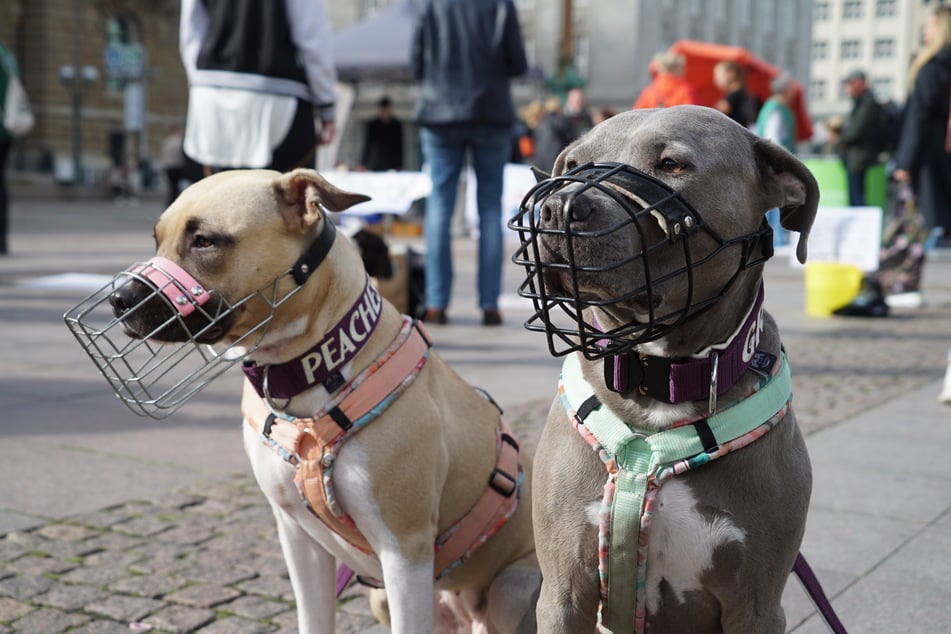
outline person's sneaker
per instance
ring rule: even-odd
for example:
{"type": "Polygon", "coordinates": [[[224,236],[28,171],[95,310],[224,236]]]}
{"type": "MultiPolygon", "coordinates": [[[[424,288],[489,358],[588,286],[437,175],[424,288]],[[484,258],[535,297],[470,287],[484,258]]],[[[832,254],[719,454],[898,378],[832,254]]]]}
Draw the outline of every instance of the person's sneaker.
{"type": "Polygon", "coordinates": [[[486,326],[494,326],[502,324],[502,317],[499,311],[494,309],[483,310],[482,324],[486,326]]]}
{"type": "Polygon", "coordinates": [[[441,325],[444,325],[448,323],[448,318],[445,309],[429,308],[425,310],[421,320],[425,323],[441,325]]]}
{"type": "Polygon", "coordinates": [[[924,305],[923,294],[918,291],[911,291],[913,292],[897,293],[885,296],[885,301],[891,308],[918,308],[924,305]]]}

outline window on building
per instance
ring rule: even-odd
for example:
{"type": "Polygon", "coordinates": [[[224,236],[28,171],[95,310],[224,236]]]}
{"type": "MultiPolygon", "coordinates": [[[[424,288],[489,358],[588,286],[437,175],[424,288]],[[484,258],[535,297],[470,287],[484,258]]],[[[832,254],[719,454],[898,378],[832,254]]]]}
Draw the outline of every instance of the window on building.
{"type": "Polygon", "coordinates": [[[872,81],[872,89],[874,93],[879,100],[886,101],[894,99],[893,90],[894,83],[892,78],[874,78],[872,81]]]}
{"type": "Polygon", "coordinates": [[[815,40],[812,45],[812,60],[822,60],[828,58],[828,42],[824,40],[815,40]]]}
{"type": "Polygon", "coordinates": [[[874,41],[873,56],[877,58],[890,58],[895,56],[895,40],[892,38],[878,38],[874,41]]]}
{"type": "Polygon", "coordinates": [[[106,38],[106,62],[105,87],[108,92],[119,93],[123,91],[128,80],[134,78],[129,75],[142,72],[141,67],[135,68],[136,57],[141,62],[141,47],[135,46],[139,40],[138,33],[134,23],[125,16],[115,14],[106,18],[105,28],[106,38]]]}
{"type": "Polygon", "coordinates": [[[840,58],[845,59],[858,59],[861,55],[861,40],[842,40],[841,45],[840,58]]]}
{"type": "Polygon", "coordinates": [[[826,90],[827,82],[824,80],[818,79],[810,81],[809,90],[809,98],[812,100],[821,101],[826,98],[826,90]]]}
{"type": "Polygon", "coordinates": [[[876,0],[876,17],[891,17],[896,15],[896,0],[876,0]]]}
{"type": "Polygon", "coordinates": [[[843,4],[843,19],[861,19],[863,12],[863,4],[862,0],[846,0],[843,4]]]}
{"type": "Polygon", "coordinates": [[[816,21],[824,21],[829,19],[831,14],[830,3],[826,1],[818,1],[814,3],[813,14],[813,19],[816,21]]]}
{"type": "Polygon", "coordinates": [[[362,15],[369,16],[374,14],[386,6],[385,0],[362,0],[362,15]]]}

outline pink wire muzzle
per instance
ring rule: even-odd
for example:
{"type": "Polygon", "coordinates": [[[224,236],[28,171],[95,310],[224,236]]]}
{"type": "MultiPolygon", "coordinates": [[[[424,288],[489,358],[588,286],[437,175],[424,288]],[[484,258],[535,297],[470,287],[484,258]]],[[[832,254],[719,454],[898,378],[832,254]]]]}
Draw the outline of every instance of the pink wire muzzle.
{"type": "Polygon", "coordinates": [[[210,299],[210,294],[198,281],[182,268],[170,260],[162,257],[156,256],[144,263],[137,264],[129,268],[128,272],[145,277],[157,287],[171,302],[181,317],[187,317],[210,299]]]}

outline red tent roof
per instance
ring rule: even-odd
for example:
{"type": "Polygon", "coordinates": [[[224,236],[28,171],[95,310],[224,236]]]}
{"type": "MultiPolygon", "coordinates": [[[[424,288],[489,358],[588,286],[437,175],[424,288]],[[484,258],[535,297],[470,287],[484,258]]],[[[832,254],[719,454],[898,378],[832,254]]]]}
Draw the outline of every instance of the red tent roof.
{"type": "MultiPolygon", "coordinates": [[[[688,40],[679,40],[670,47],[670,51],[683,55],[686,60],[686,79],[694,86],[700,105],[712,106],[721,98],[722,93],[713,83],[713,68],[718,62],[726,60],[735,62],[746,71],[746,90],[761,102],[766,100],[771,95],[770,84],[773,79],[783,73],[782,70],[755,56],[743,47],[688,40]]],[[[809,140],[813,134],[813,126],[805,105],[804,91],[800,82],[794,81],[795,95],[792,107],[796,122],[797,141],[809,140]]]]}

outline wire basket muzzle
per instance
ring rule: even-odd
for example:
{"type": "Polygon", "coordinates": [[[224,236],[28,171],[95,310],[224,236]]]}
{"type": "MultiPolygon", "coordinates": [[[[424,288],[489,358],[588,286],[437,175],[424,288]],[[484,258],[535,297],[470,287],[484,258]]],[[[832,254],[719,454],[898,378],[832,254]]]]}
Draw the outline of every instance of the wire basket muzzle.
{"type": "Polygon", "coordinates": [[[524,267],[527,276],[518,289],[519,295],[532,300],[536,312],[524,323],[527,329],[546,333],[551,354],[558,356],[577,351],[592,359],[627,351],[640,343],[658,339],[676,327],[693,312],[696,294],[694,268],[696,254],[691,250],[696,235],[705,235],[705,245],[722,243],[684,199],[664,183],[628,165],[616,163],[585,164],[562,175],[542,181],[526,195],[517,215],[509,223],[521,240],[512,261],[524,267]]]}
{"type": "Polygon", "coordinates": [[[215,291],[203,288],[198,293],[194,279],[170,268],[166,260],[154,259],[147,262],[137,263],[85,298],[64,314],[65,324],[120,400],[138,415],[159,419],[166,418],[232,366],[244,360],[261,342],[273,317],[274,309],[295,293],[299,286],[280,296],[278,282],[232,303],[215,291]],[[266,316],[236,338],[230,337],[227,343],[218,343],[244,307],[251,301],[264,301],[266,316]]]}

